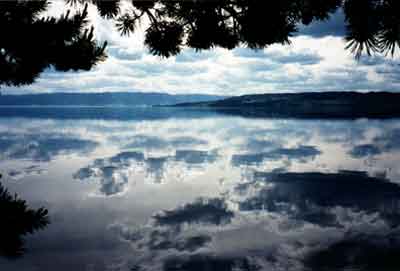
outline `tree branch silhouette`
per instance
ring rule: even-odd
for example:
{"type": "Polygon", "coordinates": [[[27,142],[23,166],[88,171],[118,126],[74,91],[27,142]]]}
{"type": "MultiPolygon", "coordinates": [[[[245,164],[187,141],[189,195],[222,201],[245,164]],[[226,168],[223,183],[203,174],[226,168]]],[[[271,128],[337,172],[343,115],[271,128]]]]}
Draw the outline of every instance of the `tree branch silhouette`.
{"type": "Polygon", "coordinates": [[[0,213],[2,221],[0,224],[0,256],[11,258],[21,257],[25,253],[24,242],[24,237],[27,235],[43,229],[50,223],[47,209],[44,208],[40,208],[36,210],[30,209],[25,200],[20,199],[17,195],[12,195],[0,182],[0,213]]]}
{"type": "Polygon", "coordinates": [[[0,22],[4,39],[0,40],[0,84],[19,86],[32,83],[46,68],[53,67],[59,71],[80,70],[88,70],[106,58],[106,43],[99,45],[93,34],[93,28],[89,27],[87,10],[89,3],[97,8],[99,15],[108,20],[112,20],[121,35],[129,36],[135,32],[140,22],[146,20],[145,36],[144,43],[152,54],[162,57],[169,57],[179,54],[186,47],[197,50],[205,50],[217,47],[232,49],[238,46],[246,46],[253,49],[262,49],[274,44],[290,44],[290,39],[297,31],[300,24],[308,25],[315,21],[324,21],[340,8],[344,10],[347,29],[345,39],[347,43],[346,49],[350,50],[358,60],[364,52],[368,55],[379,54],[394,56],[396,51],[400,46],[400,3],[396,0],[289,0],[273,1],[251,0],[137,0],[127,1],[130,11],[122,10],[122,0],[66,0],[65,14],[59,18],[40,18],[40,14],[47,9],[50,2],[46,0],[35,0],[31,1],[0,1],[0,22]],[[71,16],[70,8],[81,10],[71,16]]]}
{"type": "Polygon", "coordinates": [[[105,51],[106,43],[99,47],[93,35],[93,28],[87,29],[88,21],[87,3],[80,11],[71,16],[69,9],[59,18],[50,17],[40,18],[39,15],[48,8],[49,2],[41,0],[34,1],[0,1],[0,25],[2,26],[1,33],[4,38],[0,39],[0,84],[20,86],[26,84],[31,84],[46,68],[53,67],[57,70],[63,71],[76,70],[89,70],[99,62],[105,60],[106,56],[105,51]]]}

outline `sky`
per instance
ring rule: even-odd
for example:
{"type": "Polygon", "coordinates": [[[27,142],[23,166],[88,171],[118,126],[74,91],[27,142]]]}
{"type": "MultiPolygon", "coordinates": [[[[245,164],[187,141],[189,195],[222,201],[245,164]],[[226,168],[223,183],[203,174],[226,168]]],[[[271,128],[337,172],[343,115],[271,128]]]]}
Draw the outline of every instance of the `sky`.
{"type": "MultiPolygon", "coordinates": [[[[87,72],[58,72],[48,68],[33,85],[18,87],[3,87],[1,93],[14,94],[57,92],[164,92],[174,94],[190,94],[194,93],[227,95],[231,96],[256,93],[327,91],[400,91],[400,58],[398,53],[394,58],[378,55],[369,57],[364,55],[358,62],[351,53],[345,49],[346,43],[344,39],[345,30],[343,13],[339,10],[325,23],[318,22],[306,27],[301,26],[298,34],[291,38],[291,45],[274,45],[262,50],[253,50],[242,47],[230,51],[218,48],[199,52],[186,48],[179,55],[166,59],[151,55],[143,45],[143,25],[135,34],[128,37],[121,37],[112,21],[102,19],[91,6],[89,14],[97,40],[108,42],[108,59],[87,72]]],[[[53,1],[47,14],[57,15],[65,8],[64,1],[53,1]]]]}

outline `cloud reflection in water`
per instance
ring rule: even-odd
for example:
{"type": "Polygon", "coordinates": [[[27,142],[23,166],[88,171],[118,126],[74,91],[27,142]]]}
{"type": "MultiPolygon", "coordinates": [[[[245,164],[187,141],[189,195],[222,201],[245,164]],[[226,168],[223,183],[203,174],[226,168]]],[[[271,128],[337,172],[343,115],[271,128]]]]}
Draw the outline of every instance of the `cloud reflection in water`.
{"type": "MultiPolygon", "coordinates": [[[[35,258],[54,248],[65,250],[64,256],[56,253],[60,260],[71,254],[71,247],[80,247],[82,255],[95,247],[108,247],[106,240],[113,240],[109,250],[117,250],[122,243],[127,246],[124,263],[120,258],[103,258],[104,269],[117,266],[142,270],[277,270],[302,270],[319,266],[324,262],[327,269],[357,266],[367,257],[371,262],[363,261],[367,271],[379,266],[389,269],[394,266],[392,260],[399,250],[399,190],[400,172],[397,168],[400,155],[398,136],[400,125],[396,120],[384,121],[360,120],[353,121],[285,120],[251,119],[215,116],[197,119],[188,117],[184,122],[171,118],[116,121],[108,120],[35,120],[20,127],[20,120],[0,121],[0,146],[6,171],[16,179],[25,176],[22,182],[13,182],[13,189],[25,189],[24,193],[34,201],[47,200],[55,215],[54,226],[66,235],[62,240],[56,237],[59,231],[44,232],[35,258]],[[33,175],[42,174],[44,170],[42,162],[46,162],[48,172],[30,184],[33,175]],[[75,180],[53,179],[58,176],[73,176],[75,180]],[[38,127],[46,127],[46,132],[41,134],[38,127]],[[103,197],[92,197],[93,191],[103,197]],[[55,194],[61,186],[64,191],[55,194]]],[[[107,249],[96,254],[99,258],[107,249]]],[[[82,256],[82,264],[89,260],[82,256]]],[[[36,263],[44,259],[39,257],[36,263]]]]}

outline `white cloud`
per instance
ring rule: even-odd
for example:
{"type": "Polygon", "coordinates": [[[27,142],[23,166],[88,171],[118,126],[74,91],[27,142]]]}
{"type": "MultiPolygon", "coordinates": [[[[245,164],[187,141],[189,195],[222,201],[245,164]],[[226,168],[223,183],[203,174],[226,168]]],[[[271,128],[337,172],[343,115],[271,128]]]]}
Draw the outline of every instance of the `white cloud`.
{"type": "MultiPolygon", "coordinates": [[[[50,92],[70,92],[133,91],[151,91],[175,93],[207,93],[229,95],[236,95],[252,93],[320,91],[371,91],[387,90],[396,91],[400,86],[400,79],[398,75],[399,66],[396,61],[380,57],[364,58],[358,63],[345,48],[345,43],[342,37],[336,36],[315,37],[309,36],[297,36],[292,39],[292,45],[274,45],[264,50],[253,51],[246,48],[238,48],[232,51],[221,49],[197,52],[191,49],[185,49],[180,55],[167,59],[151,56],[143,45],[143,28],[130,37],[121,37],[111,21],[103,20],[92,7],[90,13],[91,21],[96,30],[96,37],[102,41],[106,39],[109,43],[108,52],[109,58],[89,72],[71,72],[63,73],[50,70],[46,72],[32,85],[18,88],[6,87],[1,90],[5,93],[50,92]]],[[[55,1],[49,12],[58,15],[63,9],[63,1],[55,1]]]]}

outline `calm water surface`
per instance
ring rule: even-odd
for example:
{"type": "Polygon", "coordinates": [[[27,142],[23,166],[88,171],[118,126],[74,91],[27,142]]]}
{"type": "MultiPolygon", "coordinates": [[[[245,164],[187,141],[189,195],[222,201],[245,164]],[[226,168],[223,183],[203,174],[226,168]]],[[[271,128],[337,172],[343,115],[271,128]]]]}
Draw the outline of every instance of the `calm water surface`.
{"type": "Polygon", "coordinates": [[[272,270],[395,270],[400,248],[400,120],[326,120],[252,119],[213,113],[163,109],[36,108],[12,109],[2,108],[0,116],[0,169],[3,175],[2,182],[12,193],[16,193],[33,208],[48,208],[51,225],[25,238],[26,253],[21,258],[14,260],[0,258],[0,270],[272,270]]]}

